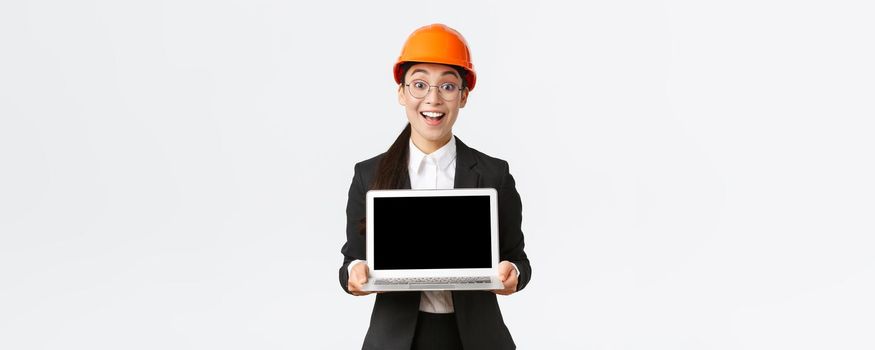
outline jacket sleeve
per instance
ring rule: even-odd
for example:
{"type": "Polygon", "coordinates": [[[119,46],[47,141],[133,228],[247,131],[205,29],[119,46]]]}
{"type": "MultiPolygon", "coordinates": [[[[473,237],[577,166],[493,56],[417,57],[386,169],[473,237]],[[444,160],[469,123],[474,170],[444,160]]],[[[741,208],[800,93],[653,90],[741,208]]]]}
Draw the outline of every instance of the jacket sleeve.
{"type": "Polygon", "coordinates": [[[347,287],[349,277],[348,266],[353,260],[365,260],[366,256],[365,248],[365,235],[360,232],[360,225],[364,222],[365,214],[365,205],[366,187],[362,178],[361,163],[355,165],[355,170],[348,194],[348,200],[346,210],[347,221],[346,226],[346,241],[340,250],[343,255],[343,262],[339,270],[339,281],[342,288],[346,293],[350,293],[347,287]]]}
{"type": "Polygon", "coordinates": [[[522,206],[520,196],[515,187],[515,181],[509,170],[506,161],[503,168],[501,183],[498,189],[498,195],[500,244],[499,251],[501,261],[506,260],[515,264],[520,271],[520,275],[518,279],[517,291],[520,291],[526,287],[531,278],[532,270],[529,260],[524,250],[525,245],[523,233],[521,229],[522,213],[522,206]]]}

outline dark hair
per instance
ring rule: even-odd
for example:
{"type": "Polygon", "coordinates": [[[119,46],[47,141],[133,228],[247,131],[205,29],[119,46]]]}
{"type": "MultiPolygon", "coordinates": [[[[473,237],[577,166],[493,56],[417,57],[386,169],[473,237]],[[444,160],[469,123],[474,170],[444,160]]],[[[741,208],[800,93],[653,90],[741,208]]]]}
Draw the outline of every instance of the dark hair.
{"type": "MultiPolygon", "coordinates": [[[[411,125],[408,123],[381,159],[377,169],[376,175],[370,185],[370,189],[400,189],[408,179],[409,140],[411,135],[411,125]]],[[[406,73],[413,65],[422,62],[404,62],[401,67],[401,85],[403,86],[406,82],[406,73]]],[[[461,80],[461,88],[465,89],[466,85],[467,71],[461,67],[449,65],[457,71],[461,80]]],[[[364,234],[366,229],[365,220],[363,217],[359,224],[359,230],[360,234],[364,234]]]]}
{"type": "Polygon", "coordinates": [[[409,149],[409,141],[411,133],[411,125],[408,123],[385,154],[378,165],[377,172],[369,189],[398,189],[402,187],[404,183],[405,177],[409,176],[407,168],[409,149]]]}
{"type": "MultiPolygon", "coordinates": [[[[404,184],[405,178],[409,176],[407,169],[409,150],[409,141],[411,133],[411,125],[408,123],[385,154],[379,163],[376,175],[369,189],[398,189],[404,184]]],[[[406,84],[406,73],[412,66],[422,62],[404,62],[401,67],[401,84],[406,84]]],[[[448,65],[457,71],[462,82],[460,87],[464,90],[466,83],[467,71],[460,67],[452,65],[448,65]]]]}

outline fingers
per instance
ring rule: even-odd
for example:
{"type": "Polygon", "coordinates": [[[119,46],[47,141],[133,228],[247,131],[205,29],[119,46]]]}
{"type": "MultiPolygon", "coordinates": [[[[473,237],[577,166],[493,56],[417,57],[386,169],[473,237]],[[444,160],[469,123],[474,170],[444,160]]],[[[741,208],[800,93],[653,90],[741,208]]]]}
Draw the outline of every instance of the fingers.
{"type": "Polygon", "coordinates": [[[510,278],[516,275],[512,264],[506,261],[502,261],[499,265],[499,277],[502,282],[506,282],[510,278]]]}
{"type": "Polygon", "coordinates": [[[507,289],[511,291],[511,293],[515,292],[517,288],[518,282],[518,277],[517,275],[514,271],[509,274],[510,276],[504,283],[507,289]]]}
{"type": "Polygon", "coordinates": [[[363,284],[367,283],[368,277],[368,269],[366,264],[362,263],[358,263],[351,269],[348,281],[347,289],[348,289],[350,293],[357,296],[361,296],[370,294],[372,292],[367,292],[362,290],[363,284]]]}
{"type": "Polygon", "coordinates": [[[499,266],[499,278],[503,285],[505,289],[492,291],[495,293],[501,295],[509,295],[515,292],[517,288],[518,281],[518,277],[513,267],[510,263],[506,261],[502,261],[499,266]]]}
{"type": "Polygon", "coordinates": [[[362,291],[362,287],[363,283],[356,281],[351,278],[348,282],[347,288],[351,294],[358,296],[362,296],[365,295],[370,294],[370,292],[362,291]]]}
{"type": "Polygon", "coordinates": [[[508,265],[506,262],[507,261],[503,261],[499,264],[498,269],[498,276],[500,281],[503,282],[508,278],[508,272],[509,274],[508,265]]]}
{"type": "Polygon", "coordinates": [[[517,284],[517,280],[514,276],[503,283],[504,287],[504,289],[498,290],[494,290],[495,293],[501,295],[508,295],[512,294],[516,292],[517,284]]]}
{"type": "Polygon", "coordinates": [[[518,281],[516,277],[512,274],[510,278],[502,282],[505,288],[501,290],[495,290],[494,293],[502,295],[509,295],[515,293],[517,288],[518,281]]]}

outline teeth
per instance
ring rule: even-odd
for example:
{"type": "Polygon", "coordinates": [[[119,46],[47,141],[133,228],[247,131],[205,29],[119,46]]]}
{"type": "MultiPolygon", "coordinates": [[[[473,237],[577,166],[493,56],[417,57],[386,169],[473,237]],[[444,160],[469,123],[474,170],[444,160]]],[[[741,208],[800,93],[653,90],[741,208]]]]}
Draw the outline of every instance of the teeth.
{"type": "Polygon", "coordinates": [[[434,118],[438,118],[443,116],[444,114],[445,113],[437,112],[421,112],[421,114],[427,117],[434,118]]]}

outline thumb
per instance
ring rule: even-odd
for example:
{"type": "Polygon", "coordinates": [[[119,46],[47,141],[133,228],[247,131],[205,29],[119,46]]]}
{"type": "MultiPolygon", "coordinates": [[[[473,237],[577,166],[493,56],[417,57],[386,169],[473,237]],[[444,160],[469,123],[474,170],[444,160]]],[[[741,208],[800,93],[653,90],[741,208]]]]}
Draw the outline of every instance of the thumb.
{"type": "Polygon", "coordinates": [[[365,265],[364,268],[361,270],[363,271],[359,280],[360,280],[360,283],[366,283],[368,279],[368,269],[365,265]]]}

